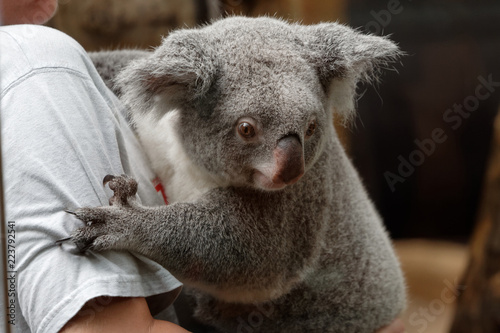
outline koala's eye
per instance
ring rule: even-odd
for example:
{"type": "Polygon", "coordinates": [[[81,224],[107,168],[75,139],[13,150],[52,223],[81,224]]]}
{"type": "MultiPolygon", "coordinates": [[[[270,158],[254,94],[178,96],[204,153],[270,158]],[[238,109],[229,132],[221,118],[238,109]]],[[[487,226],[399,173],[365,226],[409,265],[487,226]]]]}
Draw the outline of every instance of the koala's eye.
{"type": "Polygon", "coordinates": [[[238,124],[238,132],[240,136],[246,139],[249,139],[255,136],[255,130],[254,128],[250,123],[246,122],[242,122],[238,124]]]}
{"type": "Polygon", "coordinates": [[[317,127],[317,124],[316,120],[314,120],[309,124],[308,128],[305,133],[306,137],[307,138],[311,137],[314,133],[317,127]]]}

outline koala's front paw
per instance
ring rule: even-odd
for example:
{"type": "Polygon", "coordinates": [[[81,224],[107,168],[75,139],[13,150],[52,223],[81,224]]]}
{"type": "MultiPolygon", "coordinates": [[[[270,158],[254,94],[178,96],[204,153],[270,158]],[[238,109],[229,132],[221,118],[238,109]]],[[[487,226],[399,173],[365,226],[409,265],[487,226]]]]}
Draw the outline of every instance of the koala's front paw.
{"type": "Polygon", "coordinates": [[[117,176],[111,175],[106,175],[103,180],[103,185],[109,184],[109,189],[113,190],[114,194],[109,200],[109,205],[122,206],[129,206],[129,200],[134,200],[135,196],[137,192],[137,182],[132,178],[126,175],[117,176]]]}
{"type": "Polygon", "coordinates": [[[90,249],[98,251],[117,248],[118,245],[123,237],[124,227],[119,225],[125,223],[125,218],[119,208],[111,207],[97,207],[93,208],[87,207],[78,209],[71,213],[81,220],[86,223],[86,226],[76,230],[70,238],[77,246],[80,251],[84,252],[90,249]]]}
{"type": "Polygon", "coordinates": [[[135,195],[137,191],[137,182],[133,179],[125,175],[117,176],[107,175],[103,180],[104,185],[109,184],[110,189],[114,191],[114,195],[109,199],[110,207],[87,207],[78,209],[73,212],[67,211],[75,216],[86,224],[86,226],[75,231],[67,240],[72,240],[77,246],[82,253],[90,249],[97,251],[112,249],[128,248],[131,237],[133,234],[133,225],[135,213],[140,209],[139,205],[135,202],[135,195]]]}

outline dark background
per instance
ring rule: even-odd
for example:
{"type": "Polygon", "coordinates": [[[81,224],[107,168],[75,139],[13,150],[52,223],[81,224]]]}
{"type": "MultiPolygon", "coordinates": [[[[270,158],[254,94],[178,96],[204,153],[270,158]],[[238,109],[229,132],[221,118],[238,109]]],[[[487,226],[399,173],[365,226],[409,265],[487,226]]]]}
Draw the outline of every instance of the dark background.
{"type": "Polygon", "coordinates": [[[383,27],[383,33],[391,36],[407,54],[402,60],[402,66],[397,67],[399,73],[387,73],[378,89],[368,89],[359,103],[359,116],[352,134],[352,155],[393,237],[397,238],[420,237],[449,239],[462,241],[467,239],[473,227],[482,191],[484,174],[491,139],[493,119],[498,109],[500,93],[499,86],[488,99],[480,102],[479,107],[455,129],[442,120],[446,110],[457,104],[463,104],[466,97],[475,95],[479,75],[487,79],[490,74],[494,82],[500,82],[500,1],[400,1],[399,12],[387,19],[388,1],[366,1],[356,0],[349,3],[349,24],[375,33],[377,27],[383,27]],[[396,183],[394,192],[389,187],[383,173],[387,171],[397,173],[400,155],[406,159],[417,147],[413,140],[430,138],[432,130],[442,128],[447,136],[447,141],[436,145],[435,152],[426,158],[423,164],[415,168],[415,172],[402,183],[396,183]],[[376,21],[378,26],[366,23],[376,21]],[[385,10],[385,16],[380,14],[380,10],[385,10]]]}

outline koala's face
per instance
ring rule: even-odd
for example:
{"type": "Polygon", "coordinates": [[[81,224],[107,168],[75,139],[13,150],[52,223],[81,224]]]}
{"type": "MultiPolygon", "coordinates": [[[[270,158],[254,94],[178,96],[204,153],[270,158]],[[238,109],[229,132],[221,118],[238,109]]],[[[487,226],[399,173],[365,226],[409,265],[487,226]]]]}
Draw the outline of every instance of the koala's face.
{"type": "Polygon", "coordinates": [[[179,110],[178,134],[185,150],[193,162],[226,184],[255,187],[266,190],[276,190],[297,182],[313,165],[322,152],[327,139],[334,139],[331,109],[347,112],[353,110],[356,84],[360,80],[369,80],[379,67],[397,56],[399,50],[392,42],[380,37],[362,35],[347,27],[333,23],[313,26],[292,25],[276,19],[236,17],[222,20],[201,29],[183,30],[171,34],[149,58],[132,63],[118,78],[118,83],[123,92],[123,99],[137,114],[155,112],[161,115],[173,109],[179,110]]]}
{"type": "Polygon", "coordinates": [[[193,101],[180,115],[181,122],[179,132],[186,150],[195,162],[232,185],[251,186],[266,190],[275,190],[297,182],[316,160],[322,150],[326,132],[331,128],[331,117],[326,107],[326,95],[314,68],[303,56],[296,40],[296,36],[288,31],[276,31],[271,35],[266,35],[261,28],[250,29],[246,26],[234,25],[223,29],[202,31],[206,34],[198,34],[198,38],[205,38],[210,46],[215,68],[210,86],[205,94],[193,101]]]}
{"type": "Polygon", "coordinates": [[[295,52],[291,50],[270,52],[269,47],[263,46],[247,53],[224,51],[228,59],[221,60],[217,77],[207,95],[194,102],[189,112],[180,112],[180,128],[179,132],[186,150],[192,159],[212,173],[217,175],[233,185],[251,186],[266,190],[280,189],[299,180],[315,161],[322,150],[326,132],[331,133],[331,117],[325,106],[326,97],[314,69],[295,52]]]}

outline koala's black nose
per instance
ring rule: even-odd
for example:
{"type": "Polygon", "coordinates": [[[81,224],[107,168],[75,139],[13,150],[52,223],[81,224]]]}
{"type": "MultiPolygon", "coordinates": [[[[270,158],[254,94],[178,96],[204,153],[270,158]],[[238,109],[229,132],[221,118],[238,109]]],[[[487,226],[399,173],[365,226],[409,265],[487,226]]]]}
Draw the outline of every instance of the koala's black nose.
{"type": "Polygon", "coordinates": [[[279,140],[276,148],[274,151],[274,155],[276,163],[272,180],[275,183],[293,184],[301,178],[304,173],[304,162],[302,145],[296,135],[288,135],[279,140]]]}

